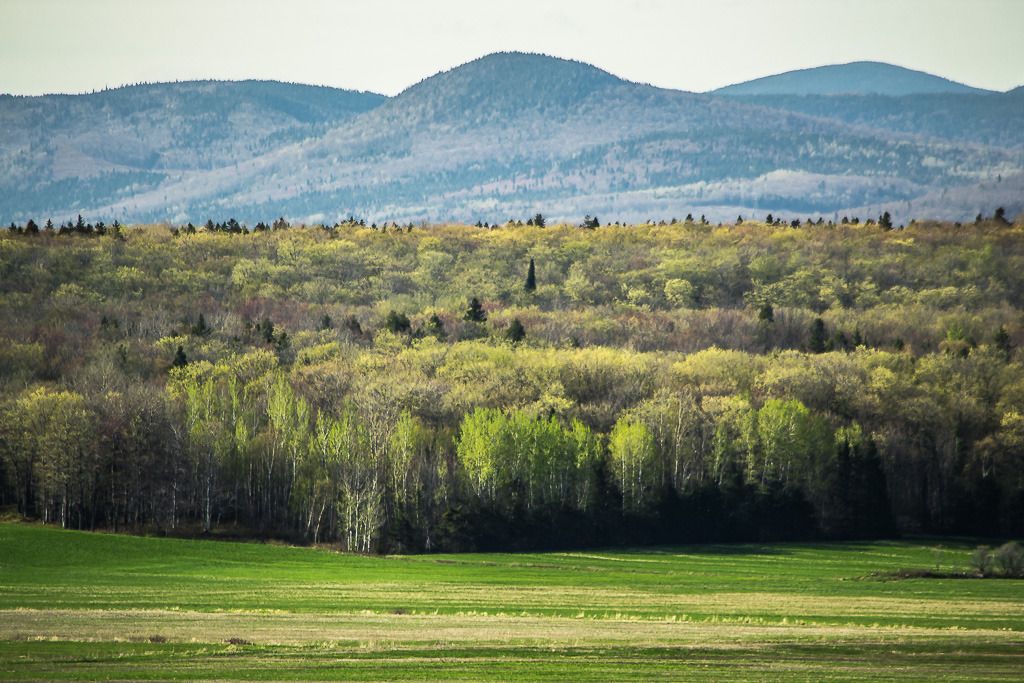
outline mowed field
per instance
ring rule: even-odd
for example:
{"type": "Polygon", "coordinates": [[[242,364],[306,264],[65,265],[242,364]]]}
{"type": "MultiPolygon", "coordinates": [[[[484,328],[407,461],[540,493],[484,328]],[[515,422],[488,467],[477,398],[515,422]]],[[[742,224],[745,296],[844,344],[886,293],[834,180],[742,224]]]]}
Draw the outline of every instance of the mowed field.
{"type": "Polygon", "coordinates": [[[326,550],[265,544],[178,540],[63,531],[34,525],[2,524],[0,528],[0,678],[16,680],[198,680],[405,680],[753,680],[1021,680],[1024,676],[1024,581],[1003,579],[882,579],[875,575],[904,568],[965,569],[973,544],[944,541],[708,546],[610,551],[370,557],[343,555],[326,550]]]}

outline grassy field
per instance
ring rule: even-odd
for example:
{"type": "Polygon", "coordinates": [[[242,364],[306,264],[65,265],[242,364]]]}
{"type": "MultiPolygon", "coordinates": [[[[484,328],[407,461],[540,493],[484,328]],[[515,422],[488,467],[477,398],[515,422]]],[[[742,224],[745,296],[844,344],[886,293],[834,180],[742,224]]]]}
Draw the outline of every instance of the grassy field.
{"type": "Polygon", "coordinates": [[[273,545],[147,538],[73,532],[28,525],[4,524],[0,526],[0,678],[19,680],[261,679],[625,680],[778,679],[805,680],[1020,680],[1024,667],[1024,582],[1013,580],[920,579],[882,580],[873,575],[908,568],[965,568],[972,544],[929,542],[701,546],[630,551],[364,557],[273,545]]]}

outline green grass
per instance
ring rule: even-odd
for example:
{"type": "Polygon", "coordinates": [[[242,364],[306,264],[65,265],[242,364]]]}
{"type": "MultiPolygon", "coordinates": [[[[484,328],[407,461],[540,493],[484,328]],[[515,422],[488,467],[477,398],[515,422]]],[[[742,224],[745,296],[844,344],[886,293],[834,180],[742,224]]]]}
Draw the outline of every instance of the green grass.
{"type": "Polygon", "coordinates": [[[520,680],[787,679],[1015,680],[1024,668],[1024,583],[1014,580],[874,579],[871,574],[909,568],[965,569],[973,543],[917,542],[711,546],[586,552],[363,557],[274,545],[148,538],[63,531],[37,526],[0,523],[0,679],[173,679],[520,680]]]}

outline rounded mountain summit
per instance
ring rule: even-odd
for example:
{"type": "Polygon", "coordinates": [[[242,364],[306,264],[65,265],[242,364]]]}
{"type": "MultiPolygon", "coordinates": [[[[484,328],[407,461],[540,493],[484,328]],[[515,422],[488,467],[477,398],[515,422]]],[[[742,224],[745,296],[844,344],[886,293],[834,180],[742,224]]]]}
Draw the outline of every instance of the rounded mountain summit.
{"type": "Polygon", "coordinates": [[[724,87],[712,92],[724,95],[876,95],[899,96],[926,94],[976,94],[992,92],[973,87],[938,76],[882,62],[860,61],[846,64],[829,65],[792,71],[756,79],[724,87]]]}

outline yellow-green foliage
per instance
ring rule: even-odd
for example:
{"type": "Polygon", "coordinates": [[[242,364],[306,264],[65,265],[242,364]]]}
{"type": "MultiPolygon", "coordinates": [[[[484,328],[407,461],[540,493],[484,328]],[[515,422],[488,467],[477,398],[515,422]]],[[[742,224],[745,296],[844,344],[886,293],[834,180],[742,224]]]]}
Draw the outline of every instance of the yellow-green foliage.
{"type": "Polygon", "coordinates": [[[837,507],[848,503],[842,477],[884,485],[895,522],[907,529],[956,530],[992,515],[1008,530],[1020,516],[1015,503],[1024,487],[1024,372],[1017,347],[1023,341],[1024,233],[1019,226],[927,224],[889,232],[870,226],[778,227],[746,222],[738,226],[664,225],[482,229],[456,225],[400,230],[295,228],[254,234],[180,233],[154,228],[127,230],[122,237],[0,236],[0,381],[5,490],[26,514],[67,520],[72,509],[117,524],[233,523],[312,539],[331,538],[357,549],[428,547],[439,538],[460,538],[462,517],[484,504],[500,515],[591,514],[612,496],[624,515],[651,515],[658,505],[715,490],[738,501],[780,495],[797,517],[811,509],[824,532],[855,533],[837,507]],[[526,329],[523,342],[507,343],[506,331],[515,319],[526,329]],[[485,322],[466,315],[472,297],[482,302],[485,322]],[[536,291],[523,287],[530,258],[536,265],[536,291]],[[40,423],[35,415],[45,398],[54,417],[40,423]],[[103,478],[78,476],[102,462],[103,478]]]}

